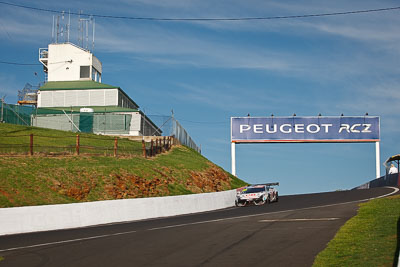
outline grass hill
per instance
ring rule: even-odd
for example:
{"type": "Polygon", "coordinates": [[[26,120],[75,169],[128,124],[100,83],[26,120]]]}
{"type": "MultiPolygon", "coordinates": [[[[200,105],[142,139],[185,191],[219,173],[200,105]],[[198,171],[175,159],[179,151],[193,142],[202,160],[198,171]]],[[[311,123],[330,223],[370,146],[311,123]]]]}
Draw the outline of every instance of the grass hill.
{"type": "MultiPolygon", "coordinates": [[[[125,154],[120,157],[86,154],[77,156],[70,153],[59,153],[55,154],[51,152],[54,148],[73,149],[74,145],[69,144],[66,138],[75,138],[74,133],[33,127],[28,127],[2,123],[0,127],[0,207],[9,207],[68,203],[129,198],[163,196],[221,191],[241,187],[247,183],[231,175],[193,150],[184,146],[174,146],[171,150],[152,158],[144,158],[141,154],[141,142],[120,139],[119,144],[126,148],[131,148],[138,153],[125,154]],[[41,152],[30,156],[25,152],[30,133],[35,135],[35,144],[39,143],[42,148],[41,152]],[[48,137],[40,139],[39,135],[48,137]]],[[[91,145],[101,147],[113,142],[114,137],[104,137],[96,140],[96,135],[82,134],[91,145]]]]}

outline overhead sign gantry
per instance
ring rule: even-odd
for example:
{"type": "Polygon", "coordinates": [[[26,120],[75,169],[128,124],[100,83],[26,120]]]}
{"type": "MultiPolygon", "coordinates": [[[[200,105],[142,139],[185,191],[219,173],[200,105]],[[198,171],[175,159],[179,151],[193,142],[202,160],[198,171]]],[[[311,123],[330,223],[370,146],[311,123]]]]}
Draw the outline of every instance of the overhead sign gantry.
{"type": "Polygon", "coordinates": [[[325,116],[303,117],[294,116],[288,117],[248,117],[231,117],[231,152],[232,174],[236,176],[236,158],[235,145],[241,143],[349,143],[366,142],[375,143],[376,149],[376,178],[380,177],[380,118],[376,116],[325,116]]]}

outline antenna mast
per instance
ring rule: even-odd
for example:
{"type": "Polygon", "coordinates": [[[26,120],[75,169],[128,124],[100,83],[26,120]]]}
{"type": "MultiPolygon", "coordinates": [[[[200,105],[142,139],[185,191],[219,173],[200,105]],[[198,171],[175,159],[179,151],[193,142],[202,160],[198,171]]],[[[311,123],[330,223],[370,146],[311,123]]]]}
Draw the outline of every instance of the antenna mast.
{"type": "Polygon", "coordinates": [[[52,42],[54,43],[65,42],[69,42],[70,30],[70,11],[69,14],[69,18],[68,22],[64,24],[65,18],[65,12],[63,11],[62,10],[61,19],[60,21],[60,15],[57,15],[57,17],[53,16],[52,38],[52,42]],[[66,31],[66,35],[65,33],[64,31],[66,31]]]}
{"type": "Polygon", "coordinates": [[[87,18],[81,18],[82,11],[80,9],[79,13],[78,24],[78,45],[83,48],[89,51],[90,51],[89,46],[89,25],[93,25],[92,26],[92,53],[94,49],[95,37],[95,21],[92,15],[87,18]]]}
{"type": "Polygon", "coordinates": [[[70,29],[71,15],[70,11],[69,9],[69,14],[67,28],[67,41],[69,44],[70,40],[70,29]]]}

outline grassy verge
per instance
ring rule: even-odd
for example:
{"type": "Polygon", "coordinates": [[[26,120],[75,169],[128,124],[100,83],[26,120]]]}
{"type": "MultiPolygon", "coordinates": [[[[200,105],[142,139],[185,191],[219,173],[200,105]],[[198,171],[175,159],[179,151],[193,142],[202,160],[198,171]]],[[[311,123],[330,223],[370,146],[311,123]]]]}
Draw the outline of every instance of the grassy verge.
{"type": "Polygon", "coordinates": [[[319,254],[316,258],[313,266],[393,266],[398,248],[400,225],[400,195],[374,200],[367,203],[362,204],[357,215],[351,219],[341,228],[332,241],[330,241],[326,249],[319,254]]]}
{"type": "MultiPolygon", "coordinates": [[[[149,159],[138,156],[113,157],[86,155],[76,156],[72,155],[52,157],[36,154],[32,157],[24,155],[6,155],[0,156],[0,207],[11,207],[35,205],[57,204],[90,201],[145,197],[177,195],[228,190],[245,185],[243,181],[231,175],[192,149],[182,146],[177,146],[168,152],[149,159]]],[[[56,131],[32,127],[26,127],[8,124],[6,129],[0,127],[0,145],[7,144],[7,135],[25,135],[33,131],[37,133],[44,131],[46,136],[56,136],[71,135],[71,132],[56,131]]],[[[95,146],[101,146],[96,140],[94,135],[87,135],[93,140],[95,146]]],[[[137,142],[126,140],[129,146],[135,147],[137,142]]],[[[43,144],[50,147],[49,143],[43,144]]]]}

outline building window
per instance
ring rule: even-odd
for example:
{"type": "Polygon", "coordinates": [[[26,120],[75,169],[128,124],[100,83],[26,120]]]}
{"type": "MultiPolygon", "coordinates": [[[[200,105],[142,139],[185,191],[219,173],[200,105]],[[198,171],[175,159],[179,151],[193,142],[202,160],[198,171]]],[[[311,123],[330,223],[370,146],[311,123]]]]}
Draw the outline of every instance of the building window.
{"type": "Polygon", "coordinates": [[[90,66],[80,66],[80,76],[81,80],[83,78],[90,78],[90,66]]]}

